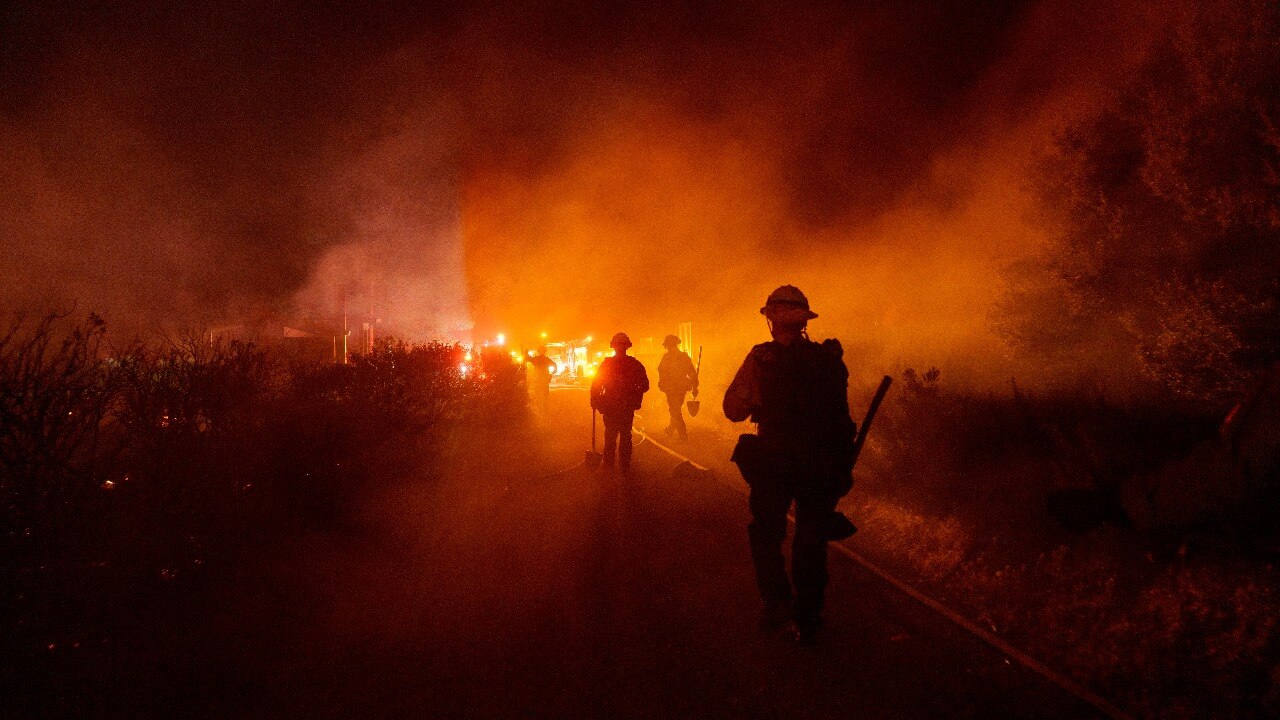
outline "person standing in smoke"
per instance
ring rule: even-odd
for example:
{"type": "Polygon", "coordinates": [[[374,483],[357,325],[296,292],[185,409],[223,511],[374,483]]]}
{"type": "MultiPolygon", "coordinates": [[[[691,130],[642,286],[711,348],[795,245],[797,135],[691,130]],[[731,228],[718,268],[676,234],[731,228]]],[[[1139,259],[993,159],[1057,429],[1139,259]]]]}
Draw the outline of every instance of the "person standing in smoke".
{"type": "Polygon", "coordinates": [[[665,431],[666,435],[678,434],[681,440],[687,440],[687,431],[683,414],[684,396],[691,391],[696,399],[698,392],[698,377],[697,372],[689,355],[679,349],[680,339],[674,335],[667,335],[662,344],[667,349],[658,366],[658,389],[666,395],[671,420],[665,431]]]}
{"type": "Polygon", "coordinates": [[[614,351],[614,355],[603,360],[591,385],[590,405],[604,417],[604,436],[603,468],[613,468],[616,453],[619,467],[624,471],[629,471],[632,453],[632,428],[635,411],[641,407],[643,394],[650,388],[647,372],[642,363],[626,353],[633,344],[625,333],[619,332],[609,342],[614,351]]]}
{"type": "Polygon", "coordinates": [[[545,347],[540,347],[536,355],[531,355],[526,364],[529,376],[529,385],[532,392],[535,407],[543,414],[547,414],[550,381],[557,369],[556,364],[545,355],[545,347]]]}
{"type": "Polygon", "coordinates": [[[733,456],[750,488],[749,505],[752,516],[748,534],[757,583],[764,605],[760,626],[763,631],[777,630],[793,617],[800,642],[812,644],[821,625],[827,574],[827,542],[834,537],[831,525],[837,500],[850,489],[856,426],[849,415],[847,393],[848,373],[838,341],[811,342],[806,333],[807,322],[815,317],[803,292],[787,284],[770,294],[762,311],[773,339],[752,348],[723,398],[725,416],[734,423],[749,419],[758,424],[758,434],[741,435],[733,456]],[[782,550],[787,528],[787,513],[793,502],[795,506],[795,532],[792,548],[792,579],[787,576],[782,550]]]}

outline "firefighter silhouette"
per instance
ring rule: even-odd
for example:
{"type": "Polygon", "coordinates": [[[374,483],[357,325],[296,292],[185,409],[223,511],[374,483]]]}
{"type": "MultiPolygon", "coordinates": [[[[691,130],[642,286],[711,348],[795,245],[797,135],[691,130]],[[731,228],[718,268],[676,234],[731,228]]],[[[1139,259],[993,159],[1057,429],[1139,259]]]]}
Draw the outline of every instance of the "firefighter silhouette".
{"type": "Polygon", "coordinates": [[[679,349],[680,339],[673,335],[667,335],[663,342],[666,352],[660,361],[658,368],[658,389],[665,394],[670,414],[670,422],[664,433],[669,436],[677,435],[683,440],[687,440],[687,431],[684,418],[684,403],[686,394],[692,391],[696,399],[698,391],[698,376],[690,356],[679,349]]]}
{"type": "Polygon", "coordinates": [[[629,470],[632,456],[632,427],[634,419],[634,412],[640,408],[644,393],[650,388],[646,370],[640,361],[626,353],[633,344],[625,333],[619,332],[611,340],[610,345],[614,350],[614,355],[603,360],[591,385],[590,398],[591,406],[602,414],[604,425],[603,467],[607,469],[614,467],[616,454],[617,465],[624,471],[629,470]]]}
{"type": "Polygon", "coordinates": [[[532,397],[533,405],[539,410],[545,414],[547,410],[550,382],[557,369],[556,364],[546,356],[544,347],[540,347],[535,355],[530,356],[527,361],[529,387],[532,397]]]}
{"type": "Polygon", "coordinates": [[[741,436],[733,456],[750,488],[749,506],[752,516],[748,534],[758,588],[764,604],[760,625],[762,630],[774,630],[793,618],[801,643],[812,643],[820,626],[827,579],[827,545],[831,532],[836,502],[849,488],[855,425],[849,416],[847,394],[848,374],[838,341],[812,342],[805,333],[808,321],[818,316],[810,310],[806,296],[789,284],[772,292],[760,312],[765,316],[773,340],[753,347],[732,381],[722,403],[726,417],[734,423],[750,419],[758,424],[758,434],[741,436]],[[788,510],[795,503],[795,532],[792,548],[792,578],[788,578],[782,553],[788,510]]]}

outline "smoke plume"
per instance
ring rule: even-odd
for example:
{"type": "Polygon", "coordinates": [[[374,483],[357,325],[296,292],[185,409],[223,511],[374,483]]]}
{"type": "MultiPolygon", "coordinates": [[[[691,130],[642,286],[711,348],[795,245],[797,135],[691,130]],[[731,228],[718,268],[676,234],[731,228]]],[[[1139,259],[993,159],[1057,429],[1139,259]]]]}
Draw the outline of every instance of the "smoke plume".
{"type": "Polygon", "coordinates": [[[68,302],[129,328],[283,321],[329,322],[342,311],[410,339],[599,335],[620,330],[659,336],[688,320],[724,363],[765,332],[756,312],[770,288],[788,281],[803,287],[821,315],[813,333],[838,336],[870,363],[955,361],[1003,378],[1007,357],[983,320],[998,289],[998,270],[1041,241],[1029,215],[1027,164],[1063,124],[1083,112],[1140,58],[1160,13],[1117,3],[1032,2],[740,4],[731,10],[700,2],[485,5],[433,13],[389,4],[314,7],[305,3],[247,3],[195,10],[168,4],[11,4],[0,26],[6,56],[0,67],[0,267],[5,307],[68,302]]]}

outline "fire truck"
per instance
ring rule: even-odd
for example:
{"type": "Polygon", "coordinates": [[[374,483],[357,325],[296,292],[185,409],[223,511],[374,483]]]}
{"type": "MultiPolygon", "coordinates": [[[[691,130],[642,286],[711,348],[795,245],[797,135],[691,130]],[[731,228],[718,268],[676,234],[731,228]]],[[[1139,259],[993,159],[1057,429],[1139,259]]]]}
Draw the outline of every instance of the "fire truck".
{"type": "Polygon", "coordinates": [[[556,371],[552,381],[554,385],[584,385],[589,384],[597,369],[604,353],[600,350],[593,350],[593,336],[583,338],[545,344],[546,354],[556,365],[556,371]]]}

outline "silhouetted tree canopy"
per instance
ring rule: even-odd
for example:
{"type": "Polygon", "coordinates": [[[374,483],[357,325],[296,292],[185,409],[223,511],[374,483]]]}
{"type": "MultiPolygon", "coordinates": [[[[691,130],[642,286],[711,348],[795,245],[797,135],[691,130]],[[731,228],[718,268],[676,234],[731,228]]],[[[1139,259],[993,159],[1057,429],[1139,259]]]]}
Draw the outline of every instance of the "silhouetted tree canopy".
{"type": "Polygon", "coordinates": [[[1009,269],[1009,290],[996,312],[997,326],[1021,350],[1052,355],[1088,345],[1129,354],[1153,381],[1184,396],[1215,403],[1239,391],[1252,373],[1280,358],[1280,72],[1280,10],[1267,0],[1218,0],[1171,17],[1168,33],[1137,70],[1096,113],[1064,131],[1036,178],[1052,240],[1038,258],[1009,269]]]}

